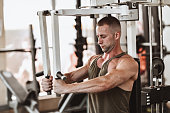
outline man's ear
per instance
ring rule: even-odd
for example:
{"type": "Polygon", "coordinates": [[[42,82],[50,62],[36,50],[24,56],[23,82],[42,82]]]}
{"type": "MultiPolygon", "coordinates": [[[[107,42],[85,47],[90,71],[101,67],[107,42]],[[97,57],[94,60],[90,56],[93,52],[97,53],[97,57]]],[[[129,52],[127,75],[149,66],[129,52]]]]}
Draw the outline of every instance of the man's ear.
{"type": "Polygon", "coordinates": [[[120,32],[115,32],[115,38],[117,41],[120,37],[120,32]]]}

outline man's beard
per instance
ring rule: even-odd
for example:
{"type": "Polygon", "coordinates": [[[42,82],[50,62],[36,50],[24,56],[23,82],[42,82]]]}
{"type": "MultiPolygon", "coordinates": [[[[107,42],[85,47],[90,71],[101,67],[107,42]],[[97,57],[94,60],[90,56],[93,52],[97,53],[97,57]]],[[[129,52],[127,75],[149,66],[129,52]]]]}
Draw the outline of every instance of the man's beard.
{"type": "Polygon", "coordinates": [[[115,44],[112,46],[110,46],[102,49],[102,51],[105,53],[109,53],[114,47],[115,49],[115,44]]]}

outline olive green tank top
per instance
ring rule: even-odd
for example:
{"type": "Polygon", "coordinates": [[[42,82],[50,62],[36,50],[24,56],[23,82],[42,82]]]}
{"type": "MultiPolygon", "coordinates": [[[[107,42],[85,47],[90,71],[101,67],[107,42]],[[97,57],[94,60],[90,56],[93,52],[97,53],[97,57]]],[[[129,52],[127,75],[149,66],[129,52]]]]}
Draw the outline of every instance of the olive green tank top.
{"type": "MultiPolygon", "coordinates": [[[[89,113],[129,113],[129,104],[130,96],[131,92],[130,91],[126,91],[118,87],[117,87],[110,89],[110,90],[98,93],[92,93],[88,94],[89,98],[88,97],[89,109],[89,113]]],[[[101,70],[97,65],[97,60],[102,56],[97,57],[91,64],[88,71],[89,75],[89,79],[92,79],[99,76],[103,76],[107,73],[108,65],[110,61],[116,58],[119,58],[127,53],[124,52],[116,56],[111,58],[104,63],[101,68],[101,70]]]]}

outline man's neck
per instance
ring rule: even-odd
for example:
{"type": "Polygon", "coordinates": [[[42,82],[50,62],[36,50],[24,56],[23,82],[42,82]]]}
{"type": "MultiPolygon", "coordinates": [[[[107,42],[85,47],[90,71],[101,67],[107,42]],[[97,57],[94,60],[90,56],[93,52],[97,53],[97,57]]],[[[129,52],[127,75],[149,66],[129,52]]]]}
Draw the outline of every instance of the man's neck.
{"type": "Polygon", "coordinates": [[[104,53],[104,55],[102,56],[104,60],[106,60],[110,59],[110,58],[115,56],[123,52],[121,49],[119,50],[113,50],[108,53],[104,53]]]}

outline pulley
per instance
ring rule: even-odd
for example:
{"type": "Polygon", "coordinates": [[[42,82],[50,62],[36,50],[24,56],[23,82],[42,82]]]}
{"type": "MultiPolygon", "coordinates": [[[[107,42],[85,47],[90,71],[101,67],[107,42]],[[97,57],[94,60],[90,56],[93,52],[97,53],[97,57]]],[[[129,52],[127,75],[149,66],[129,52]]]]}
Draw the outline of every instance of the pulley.
{"type": "Polygon", "coordinates": [[[164,63],[163,60],[157,57],[156,57],[152,59],[152,72],[154,76],[159,77],[163,74],[165,66],[164,67],[164,63]]]}

